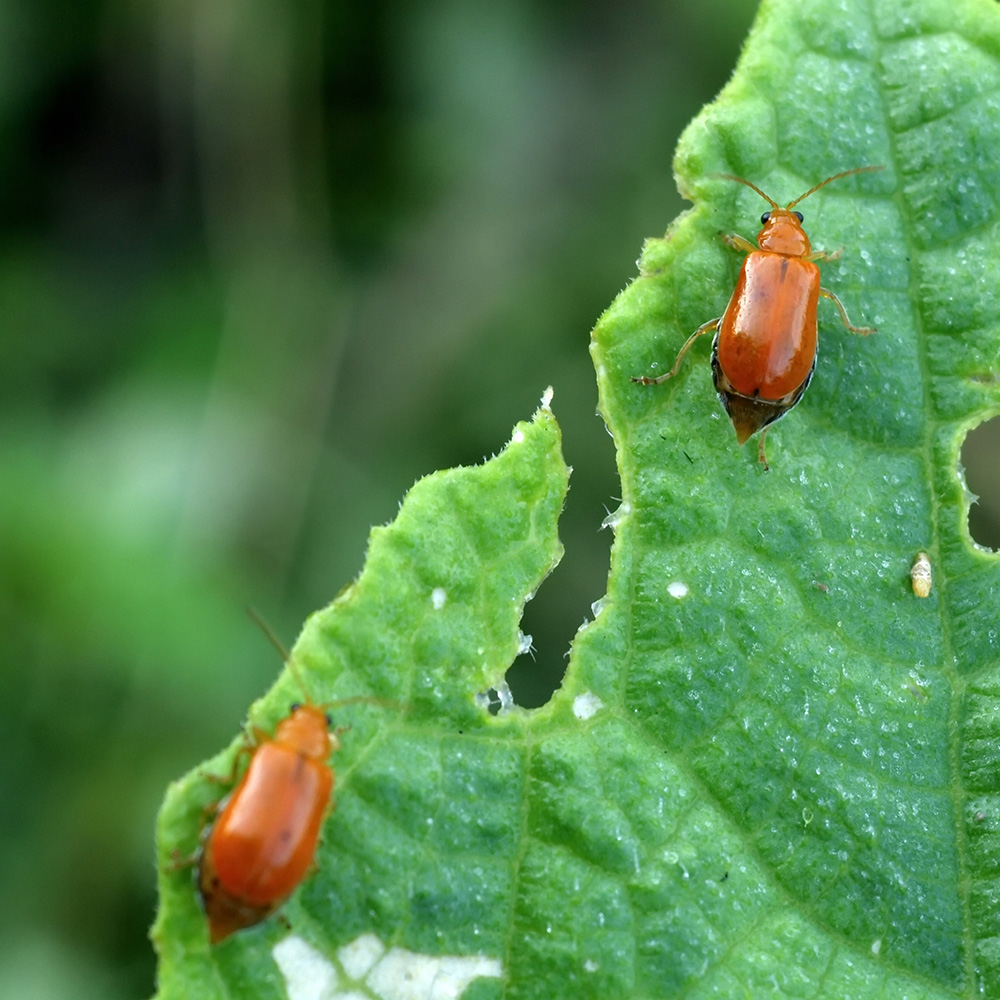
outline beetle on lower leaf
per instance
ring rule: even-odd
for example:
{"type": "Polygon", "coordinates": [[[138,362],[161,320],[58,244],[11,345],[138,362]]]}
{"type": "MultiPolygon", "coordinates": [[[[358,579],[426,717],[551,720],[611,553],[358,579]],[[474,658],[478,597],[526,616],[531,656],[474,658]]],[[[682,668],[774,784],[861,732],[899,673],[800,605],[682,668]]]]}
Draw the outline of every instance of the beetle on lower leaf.
{"type": "Polygon", "coordinates": [[[230,780],[234,779],[241,755],[250,753],[250,762],[230,794],[213,808],[218,812],[203,841],[200,853],[188,863],[197,863],[197,882],[208,923],[210,943],[218,944],[236,931],[261,923],[277,910],[312,871],[324,821],[334,808],[333,792],[335,777],[328,758],[341,747],[339,736],[346,728],[329,729],[332,723],[327,707],[364,703],[385,706],[389,703],[367,696],[350,697],[321,705],[313,702],[292,658],[267,625],[251,610],[251,615],[282,655],[305,700],[290,706],[289,713],[277,722],[273,736],[254,726],[238,753],[230,780]]]}
{"type": "Polygon", "coordinates": [[[646,385],[660,384],[676,375],[685,354],[700,336],[715,331],[711,361],[715,387],[741,445],[759,430],[758,459],[767,471],[765,440],[767,428],[799,402],[813,374],[817,350],[817,306],[820,295],[833,301],[846,328],[859,335],[875,333],[874,328],[853,326],[839,297],[821,285],[817,261],[838,259],[840,252],[814,251],[804,230],[802,214],[792,208],[831,181],[857,173],[883,170],[883,166],[866,166],[837,173],[808,190],[783,208],[749,180],[729,174],[719,176],[749,186],[772,206],[762,217],[756,246],[737,234],[722,237],[728,245],[747,254],[730,301],[723,315],[700,326],[682,346],[670,371],[658,377],[634,376],[631,381],[646,385]]]}
{"type": "Polygon", "coordinates": [[[292,706],[289,715],[278,722],[273,738],[255,729],[250,762],[238,784],[223,804],[206,838],[198,862],[198,885],[208,921],[210,941],[216,944],[238,930],[260,923],[274,912],[298,886],[312,868],[323,822],[333,806],[334,773],[326,759],[340,747],[338,730],[329,732],[330,719],[321,706],[308,703],[292,706]]]}

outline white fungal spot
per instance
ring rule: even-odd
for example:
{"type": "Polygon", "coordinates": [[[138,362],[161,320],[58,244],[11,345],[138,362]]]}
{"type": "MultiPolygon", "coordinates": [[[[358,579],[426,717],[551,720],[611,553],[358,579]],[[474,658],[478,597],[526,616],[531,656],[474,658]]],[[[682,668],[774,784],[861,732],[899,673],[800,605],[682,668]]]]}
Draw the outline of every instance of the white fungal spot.
{"type": "Polygon", "coordinates": [[[524,442],[524,434],[520,429],[516,429],[512,436],[512,443],[516,443],[518,444],[524,442]]]}
{"type": "Polygon", "coordinates": [[[499,978],[502,974],[501,961],[484,956],[430,956],[395,947],[387,951],[376,935],[364,934],[339,950],[337,955],[348,983],[341,986],[336,966],[298,935],[289,935],[273,948],[272,954],[284,979],[288,1000],[369,1000],[373,995],[381,1000],[458,1000],[473,980],[480,977],[499,978]]]}
{"type": "Polygon", "coordinates": [[[882,945],[882,939],[875,939],[871,946],[871,951],[874,956],[878,956],[880,953],[882,945]]]}
{"type": "Polygon", "coordinates": [[[441,610],[445,605],[447,598],[446,590],[442,587],[436,587],[432,590],[431,599],[434,610],[441,610]]]}
{"type": "Polygon", "coordinates": [[[678,581],[673,581],[668,585],[667,590],[670,595],[678,600],[684,598],[689,592],[688,586],[682,582],[678,581]]]}
{"type": "Polygon", "coordinates": [[[581,720],[586,720],[594,716],[604,706],[602,701],[597,695],[589,691],[576,696],[573,702],[572,710],[575,716],[581,720]]]}
{"type": "Polygon", "coordinates": [[[587,959],[583,964],[584,972],[592,973],[597,971],[599,967],[598,963],[591,959],[587,959]]]}

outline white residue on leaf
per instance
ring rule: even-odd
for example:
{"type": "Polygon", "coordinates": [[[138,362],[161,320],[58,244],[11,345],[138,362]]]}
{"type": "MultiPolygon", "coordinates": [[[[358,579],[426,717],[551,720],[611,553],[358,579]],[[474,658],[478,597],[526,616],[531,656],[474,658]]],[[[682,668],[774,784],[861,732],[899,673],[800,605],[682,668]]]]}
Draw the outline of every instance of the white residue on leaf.
{"type": "Polygon", "coordinates": [[[543,410],[549,410],[553,398],[554,392],[553,388],[551,386],[546,388],[540,400],[540,405],[543,410]]]}
{"type": "Polygon", "coordinates": [[[447,591],[442,587],[435,587],[432,591],[431,597],[432,605],[435,610],[441,610],[445,605],[447,598],[447,591]]]}
{"type": "Polygon", "coordinates": [[[594,716],[604,705],[601,699],[594,692],[587,691],[575,697],[572,708],[574,715],[579,719],[586,720],[594,716]]]}
{"type": "Polygon", "coordinates": [[[880,938],[874,940],[871,946],[871,951],[874,957],[880,955],[882,944],[882,939],[880,938]]]}
{"type": "Polygon", "coordinates": [[[366,985],[383,1000],[453,1000],[460,997],[472,980],[482,977],[499,978],[503,972],[499,960],[480,956],[467,957],[423,955],[394,947],[380,960],[366,980],[366,985]]]}
{"type": "Polygon", "coordinates": [[[518,646],[517,655],[522,655],[531,652],[533,639],[532,634],[525,634],[519,631],[518,634],[518,646]]]}
{"type": "Polygon", "coordinates": [[[338,950],[338,957],[343,967],[345,974],[355,980],[361,980],[383,954],[385,950],[384,946],[377,936],[373,934],[363,934],[347,945],[338,950]]]}
{"type": "Polygon", "coordinates": [[[681,599],[687,595],[689,591],[687,585],[680,581],[673,581],[668,585],[667,590],[670,595],[676,599],[681,599]]]}
{"type": "Polygon", "coordinates": [[[631,504],[624,500],[615,511],[609,512],[602,522],[601,527],[605,528],[609,527],[616,530],[621,521],[632,512],[631,504]]]}
{"type": "Polygon", "coordinates": [[[285,980],[287,996],[291,1000],[333,1000],[337,997],[338,977],[337,971],[331,962],[299,936],[291,934],[273,947],[272,955],[285,980]]]}
{"type": "Polygon", "coordinates": [[[518,444],[524,442],[524,436],[523,432],[519,429],[515,429],[515,430],[512,436],[512,443],[518,444]]]}
{"type": "Polygon", "coordinates": [[[458,1000],[472,981],[480,977],[501,978],[502,968],[500,960],[481,956],[434,956],[411,952],[401,948],[393,948],[386,952],[383,943],[374,935],[365,933],[337,952],[344,974],[352,983],[340,986],[335,966],[298,935],[289,935],[273,948],[272,954],[284,978],[288,1000],[357,1000],[374,995],[382,1000],[458,1000]]]}
{"type": "MultiPolygon", "coordinates": [[[[506,680],[503,679],[496,685],[495,690],[500,703],[499,715],[511,710],[514,706],[514,701],[512,693],[506,680]]],[[[530,646],[530,636],[529,641],[530,646]]]]}

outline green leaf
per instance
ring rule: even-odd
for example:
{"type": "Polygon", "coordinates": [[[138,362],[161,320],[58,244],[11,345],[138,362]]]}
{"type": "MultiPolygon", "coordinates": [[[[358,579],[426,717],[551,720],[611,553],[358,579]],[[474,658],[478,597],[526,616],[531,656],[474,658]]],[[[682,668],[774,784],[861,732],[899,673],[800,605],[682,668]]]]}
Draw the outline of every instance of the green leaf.
{"type": "MultiPolygon", "coordinates": [[[[524,998],[926,998],[1000,996],[1000,574],[997,557],[971,544],[958,452],[966,430],[1000,410],[1000,12],[991,0],[771,0],[765,3],[730,85],[685,131],[676,160],[679,184],[696,206],[642,252],[641,273],[602,317],[592,340],[603,414],[617,441],[622,488],[607,595],[575,642],[564,685],[545,709],[488,715],[474,694],[497,685],[518,649],[521,606],[559,556],[554,527],[566,482],[554,420],[544,408],[499,457],[478,468],[435,474],[414,486],[393,526],[375,530],[363,576],[308,624],[293,652],[316,700],[368,694],[402,705],[350,705],[336,712],[351,728],[337,757],[338,809],[327,823],[317,869],[276,917],[210,948],[190,873],[170,861],[195,850],[203,807],[220,795],[199,769],[170,789],[160,821],[161,912],[154,933],[161,956],[160,998],[316,996],[323,976],[337,978],[328,996],[524,998]],[[755,448],[739,449],[713,391],[704,337],[669,384],[638,387],[629,378],[671,363],[688,333],[723,310],[742,262],[717,233],[753,236],[763,204],[752,191],[711,175],[736,172],[785,203],[832,173],[871,163],[887,169],[834,182],[801,205],[814,246],[845,252],[822,266],[824,285],[840,295],[855,321],[880,328],[866,339],[845,332],[830,303],[821,302],[819,363],[807,395],[768,437],[770,473],[757,465],[755,448]],[[935,584],[927,599],[914,596],[908,573],[919,550],[929,553],[935,584]]],[[[288,676],[251,711],[251,722],[269,732],[298,692],[288,676]]],[[[206,768],[230,771],[237,743],[206,768]]]]}
{"type": "Polygon", "coordinates": [[[922,0],[906,3],[775,0],[764,5],[734,79],[683,135],[676,162],[679,182],[696,206],[643,252],[641,275],[604,316],[593,337],[603,412],[620,445],[620,469],[628,515],[619,519],[610,603],[616,608],[623,711],[678,770],[691,812],[668,812],[664,847],[684,864],[682,881],[644,871],[634,881],[654,881],[637,934],[636,977],[654,995],[884,997],[1000,995],[998,659],[998,558],[971,545],[958,453],[966,430],[1000,409],[997,375],[1000,304],[1000,14],[995,3],[922,0]],[[692,349],[676,379],[657,387],[631,385],[629,376],[669,366],[688,333],[724,309],[742,258],[717,239],[719,230],[753,237],[764,202],[749,190],[711,175],[726,172],[747,177],[784,204],[835,171],[881,163],[886,171],[838,180],[800,205],[814,247],[845,250],[839,261],[822,265],[824,285],[840,294],[856,322],[877,325],[877,335],[858,338],[843,330],[831,305],[821,305],[819,361],[809,392],[768,438],[770,473],[759,468],[753,446],[741,452],[712,388],[707,338],[692,349]],[[920,550],[929,552],[936,583],[929,599],[914,597],[908,571],[920,550]]]}

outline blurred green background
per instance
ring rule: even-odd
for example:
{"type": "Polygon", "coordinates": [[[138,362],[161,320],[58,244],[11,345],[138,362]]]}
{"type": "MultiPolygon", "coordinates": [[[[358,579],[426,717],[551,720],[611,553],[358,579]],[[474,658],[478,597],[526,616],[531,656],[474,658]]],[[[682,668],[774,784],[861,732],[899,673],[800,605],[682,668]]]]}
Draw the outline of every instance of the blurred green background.
{"type": "Polygon", "coordinates": [[[604,590],[611,536],[597,529],[618,492],[612,444],[595,414],[596,388],[587,349],[590,326],[631,275],[644,236],[660,235],[680,209],[670,158],[682,126],[726,81],[754,12],[753,0],[588,0],[375,0],[364,5],[276,0],[17,2],[0,2],[0,634],[0,996],[29,1000],[136,997],[153,992],[154,817],[166,783],[229,741],[281,662],[243,613],[253,604],[290,644],[306,614],[328,602],[361,568],[369,526],[390,520],[410,483],[436,468],[476,462],[499,448],[551,383],[574,477],[561,531],[568,555],[525,615],[537,651],[509,675],[518,702],[539,705],[558,682],[572,635],[604,590]]]}

